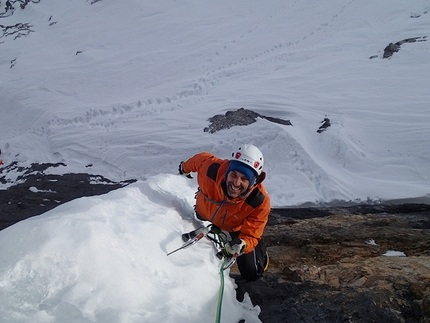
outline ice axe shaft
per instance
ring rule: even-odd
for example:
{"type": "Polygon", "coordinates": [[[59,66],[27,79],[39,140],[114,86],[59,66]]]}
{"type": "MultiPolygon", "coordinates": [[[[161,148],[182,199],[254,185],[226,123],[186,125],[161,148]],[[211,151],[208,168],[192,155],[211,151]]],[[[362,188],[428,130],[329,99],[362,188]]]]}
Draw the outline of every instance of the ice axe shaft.
{"type": "Polygon", "coordinates": [[[187,248],[193,245],[203,238],[205,234],[202,232],[195,237],[191,239],[186,242],[180,247],[168,253],[167,256],[168,256],[180,250],[186,249],[187,248]]]}

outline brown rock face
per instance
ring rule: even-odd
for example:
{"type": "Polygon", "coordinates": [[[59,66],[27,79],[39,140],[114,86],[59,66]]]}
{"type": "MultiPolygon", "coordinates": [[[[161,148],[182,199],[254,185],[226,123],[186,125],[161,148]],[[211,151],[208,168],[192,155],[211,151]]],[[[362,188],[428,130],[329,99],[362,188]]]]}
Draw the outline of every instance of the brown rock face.
{"type": "Polygon", "coordinates": [[[389,212],[379,209],[373,214],[368,210],[322,209],[273,210],[264,237],[269,250],[270,262],[269,269],[261,280],[251,283],[245,283],[238,280],[238,297],[240,300],[244,292],[248,292],[254,304],[260,305],[262,311],[260,317],[264,323],[297,322],[430,322],[430,206],[422,205],[411,206],[404,214],[404,205],[389,212]],[[405,256],[386,256],[385,254],[397,254],[405,256]]]}

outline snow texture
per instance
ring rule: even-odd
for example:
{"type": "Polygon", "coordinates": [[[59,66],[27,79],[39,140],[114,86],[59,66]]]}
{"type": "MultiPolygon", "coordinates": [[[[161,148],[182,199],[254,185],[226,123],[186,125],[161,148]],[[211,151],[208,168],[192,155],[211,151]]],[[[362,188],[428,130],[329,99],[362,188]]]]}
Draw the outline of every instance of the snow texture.
{"type": "MultiPolygon", "coordinates": [[[[53,169],[57,174],[92,172],[115,181],[138,179],[136,183],[99,197],[83,198],[62,205],[40,216],[25,220],[0,232],[0,317],[2,322],[214,322],[219,283],[219,262],[210,243],[206,241],[167,257],[165,253],[181,245],[180,234],[197,226],[192,217],[196,183],[176,175],[178,163],[199,151],[208,151],[225,158],[242,143],[254,143],[265,155],[266,185],[274,207],[359,202],[377,203],[388,200],[428,201],[430,197],[430,135],[429,46],[430,8],[427,0],[359,1],[210,1],[206,0],[162,1],[67,1],[28,1],[22,10],[17,1],[11,1],[15,9],[5,12],[5,3],[1,2],[0,29],[0,156],[4,164],[62,163],[66,166],[53,169]],[[237,126],[211,133],[206,131],[210,118],[243,107],[268,117],[290,120],[292,125],[281,125],[262,118],[247,126],[237,126]],[[401,43],[401,48],[388,59],[382,59],[385,46],[413,38],[421,41],[401,43]],[[319,132],[321,121],[330,120],[330,126],[319,132]]],[[[222,322],[258,322],[258,307],[254,308],[248,298],[243,304],[235,301],[233,281],[227,277],[222,322]]],[[[7,189],[19,175],[18,171],[9,173],[1,188],[7,189]]]]}

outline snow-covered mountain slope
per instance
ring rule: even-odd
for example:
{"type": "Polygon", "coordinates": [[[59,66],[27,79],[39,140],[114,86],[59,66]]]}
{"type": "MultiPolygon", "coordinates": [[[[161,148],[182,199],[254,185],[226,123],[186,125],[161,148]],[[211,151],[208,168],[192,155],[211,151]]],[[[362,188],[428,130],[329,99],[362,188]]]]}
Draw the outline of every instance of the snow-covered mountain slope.
{"type": "Polygon", "coordinates": [[[204,149],[225,157],[241,142],[251,142],[260,147],[266,158],[267,186],[273,197],[273,205],[295,205],[308,202],[354,201],[424,197],[429,195],[429,76],[429,43],[426,38],[430,23],[429,5],[425,0],[384,2],[332,0],[323,3],[312,1],[217,1],[107,1],[29,1],[23,11],[15,1],[13,15],[9,10],[0,20],[4,34],[0,39],[0,142],[4,163],[65,162],[69,171],[83,171],[88,164],[93,164],[92,171],[116,180],[132,178],[143,179],[150,175],[174,172],[179,161],[204,149]],[[262,119],[250,126],[233,128],[213,134],[203,133],[208,117],[241,107],[250,109],[262,114],[291,120],[292,126],[279,126],[262,119]],[[405,44],[389,59],[382,59],[383,50],[389,43],[419,36],[421,41],[405,44]],[[325,117],[330,119],[331,127],[321,134],[316,132],[325,117]]]}

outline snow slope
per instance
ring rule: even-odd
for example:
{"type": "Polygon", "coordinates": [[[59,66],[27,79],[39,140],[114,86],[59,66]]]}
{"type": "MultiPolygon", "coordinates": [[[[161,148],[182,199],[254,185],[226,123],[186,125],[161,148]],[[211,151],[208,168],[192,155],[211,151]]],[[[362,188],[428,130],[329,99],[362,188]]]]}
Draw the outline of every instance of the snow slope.
{"type": "Polygon", "coordinates": [[[0,98],[1,145],[5,162],[65,162],[70,172],[81,170],[90,163],[94,165],[92,171],[116,179],[134,178],[143,179],[150,175],[175,172],[178,161],[204,149],[225,157],[241,142],[251,142],[260,147],[266,158],[267,188],[273,194],[273,206],[297,205],[308,202],[355,201],[423,197],[429,195],[429,61],[429,41],[406,44],[390,60],[382,59],[383,48],[390,43],[413,37],[426,37],[430,23],[428,1],[395,1],[385,2],[332,0],[321,4],[310,1],[186,1],[97,1],[51,1],[30,4],[23,10],[17,9],[12,16],[1,19],[3,26],[28,21],[33,32],[14,40],[12,36],[2,38],[0,98]],[[291,119],[293,126],[279,126],[262,119],[252,126],[232,129],[213,134],[202,132],[210,116],[244,107],[269,116],[291,119]],[[315,132],[326,115],[333,125],[321,135],[315,132]]]}
{"type": "MultiPolygon", "coordinates": [[[[197,245],[166,257],[167,253],[182,245],[181,233],[193,230],[196,224],[191,217],[195,187],[187,180],[174,175],[161,174],[143,182],[97,197],[80,199],[64,204],[41,216],[28,219],[0,232],[0,319],[1,323],[32,322],[182,322],[215,322],[220,279],[219,270],[221,263],[211,242],[205,239],[197,245]]],[[[258,322],[259,307],[254,308],[248,297],[243,303],[236,302],[233,279],[228,278],[225,282],[225,294],[222,307],[222,322],[237,322],[241,319],[251,322],[258,322]]]]}

